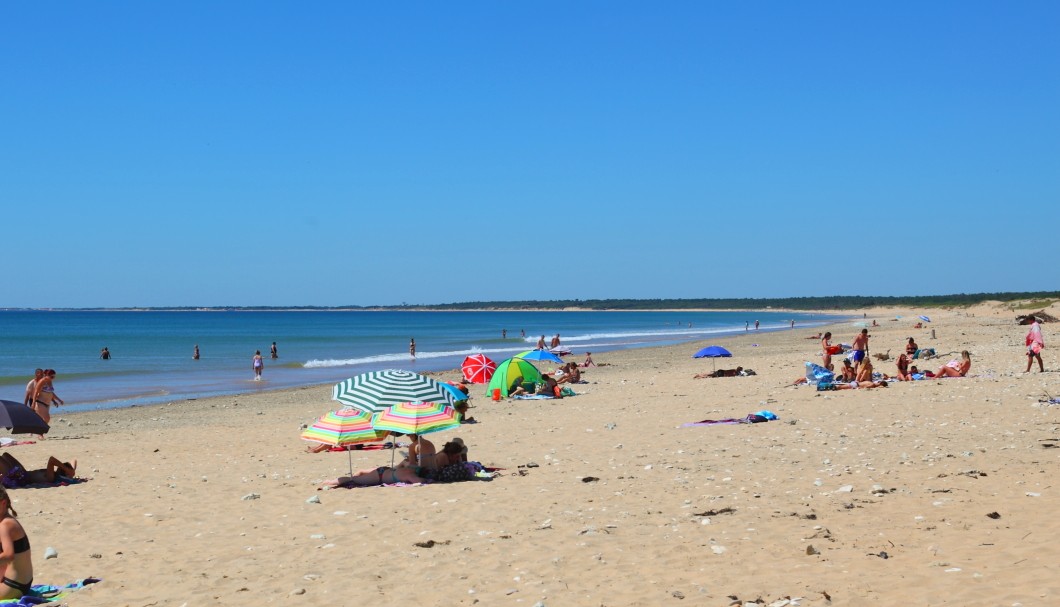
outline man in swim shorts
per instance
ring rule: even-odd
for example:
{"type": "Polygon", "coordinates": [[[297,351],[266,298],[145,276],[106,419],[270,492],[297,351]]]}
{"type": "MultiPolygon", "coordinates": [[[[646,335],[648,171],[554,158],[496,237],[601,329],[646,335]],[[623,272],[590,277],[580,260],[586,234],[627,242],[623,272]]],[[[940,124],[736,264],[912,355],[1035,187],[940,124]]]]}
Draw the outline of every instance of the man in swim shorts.
{"type": "Polygon", "coordinates": [[[852,358],[856,372],[861,363],[865,359],[868,348],[869,333],[867,328],[865,328],[854,338],[852,346],[853,354],[852,358]]]}

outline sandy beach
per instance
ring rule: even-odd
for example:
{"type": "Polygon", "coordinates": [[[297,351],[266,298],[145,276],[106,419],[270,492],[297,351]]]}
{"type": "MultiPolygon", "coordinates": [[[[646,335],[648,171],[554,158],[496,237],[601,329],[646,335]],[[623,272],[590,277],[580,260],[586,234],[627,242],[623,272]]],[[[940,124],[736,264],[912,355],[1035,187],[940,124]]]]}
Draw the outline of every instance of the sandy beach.
{"type": "MultiPolygon", "coordinates": [[[[1060,453],[1060,406],[1038,403],[1047,392],[1060,397],[1055,325],[1045,324],[1045,372],[1025,374],[1024,333],[1006,304],[984,304],[970,309],[931,310],[932,323],[914,330],[916,310],[868,309],[872,352],[892,354],[875,368],[890,374],[908,336],[944,355],[920,367],[935,369],[967,348],[974,361],[968,378],[897,383],[881,389],[826,392],[789,385],[821,351],[813,329],[741,335],[716,341],[735,353],[717,366],[753,368],[752,377],[691,379],[713,363],[690,355],[710,342],[600,354],[575,397],[551,401],[490,401],[477,389],[470,410],[479,423],[427,437],[439,445],[455,435],[466,441],[470,458],[504,470],[493,481],[318,491],[319,482],[346,473],[346,453],[307,454],[299,429],[334,407],[329,386],[109,411],[56,415],[47,440],[8,449],[32,468],[51,456],[76,460],[87,482],[63,487],[12,490],[13,503],[32,542],[36,583],[61,584],[92,575],[104,581],[68,597],[72,606],[341,605],[638,605],[1050,605],[1060,593],[1056,475],[1060,453]],[[739,418],[766,408],[780,420],[758,424],[681,427],[703,419],[739,418]],[[44,559],[47,546],[56,549],[58,558],[44,559]]],[[[389,464],[390,451],[353,452],[355,470],[389,464]]],[[[830,327],[835,341],[850,343],[859,327],[846,323],[830,327]]]]}

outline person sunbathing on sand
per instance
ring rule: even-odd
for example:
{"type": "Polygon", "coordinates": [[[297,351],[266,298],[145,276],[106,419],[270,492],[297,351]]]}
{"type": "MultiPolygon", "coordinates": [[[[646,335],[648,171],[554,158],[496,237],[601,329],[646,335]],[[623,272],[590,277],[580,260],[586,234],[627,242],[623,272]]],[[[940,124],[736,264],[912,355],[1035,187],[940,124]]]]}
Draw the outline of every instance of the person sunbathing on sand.
{"type": "Polygon", "coordinates": [[[53,456],[49,457],[46,467],[41,469],[29,470],[9,452],[5,452],[0,457],[0,479],[6,487],[20,487],[33,484],[52,484],[56,482],[59,476],[74,478],[76,474],[77,461],[63,462],[53,456]]]}
{"type": "Polygon", "coordinates": [[[849,359],[844,359],[842,368],[836,375],[836,381],[854,381],[856,377],[855,371],[849,359]]]}
{"type": "Polygon", "coordinates": [[[859,382],[872,381],[873,367],[871,362],[867,357],[857,369],[855,380],[859,382]]]}
{"type": "Polygon", "coordinates": [[[888,382],[885,380],[877,381],[854,381],[847,383],[826,383],[818,384],[818,391],[844,390],[853,389],[866,389],[882,387],[888,387],[888,382]]]}
{"type": "Polygon", "coordinates": [[[970,369],[972,363],[969,352],[966,350],[961,352],[962,360],[959,362],[955,360],[951,361],[939,369],[936,373],[936,377],[965,377],[970,369]]]}
{"type": "Polygon", "coordinates": [[[737,377],[743,370],[742,366],[735,369],[719,369],[710,373],[700,373],[693,376],[694,379],[703,378],[730,377],[737,377]]]}
{"type": "Polygon", "coordinates": [[[359,471],[352,476],[342,477],[322,483],[320,488],[337,488],[353,486],[375,486],[385,484],[407,483],[412,484],[423,483],[427,480],[419,476],[413,468],[393,468],[384,466],[377,468],[359,471]]]}
{"type": "Polygon", "coordinates": [[[904,353],[899,356],[897,363],[897,379],[901,381],[911,381],[912,378],[908,368],[909,366],[909,357],[904,353]]]}

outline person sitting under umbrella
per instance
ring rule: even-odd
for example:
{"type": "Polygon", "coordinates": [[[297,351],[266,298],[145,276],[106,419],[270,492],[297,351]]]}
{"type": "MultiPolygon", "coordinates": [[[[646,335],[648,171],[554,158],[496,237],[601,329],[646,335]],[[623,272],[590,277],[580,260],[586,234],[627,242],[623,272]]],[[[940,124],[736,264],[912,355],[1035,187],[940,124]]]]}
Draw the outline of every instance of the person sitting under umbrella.
{"type": "MultiPolygon", "coordinates": [[[[419,475],[422,467],[434,467],[433,462],[436,452],[436,447],[431,441],[422,438],[416,434],[407,434],[411,442],[407,458],[397,465],[398,468],[411,468],[419,475]]],[[[402,435],[399,433],[391,433],[396,437],[402,435]]]]}
{"type": "Polygon", "coordinates": [[[472,475],[466,466],[468,450],[461,438],[454,438],[446,443],[436,457],[437,468],[426,472],[425,474],[429,480],[436,482],[456,482],[470,479],[472,475]]]}
{"type": "Polygon", "coordinates": [[[54,456],[50,456],[45,468],[33,470],[27,470],[10,452],[5,452],[0,457],[0,481],[5,487],[13,488],[36,484],[54,484],[60,477],[75,478],[77,461],[63,462],[54,456]]]}

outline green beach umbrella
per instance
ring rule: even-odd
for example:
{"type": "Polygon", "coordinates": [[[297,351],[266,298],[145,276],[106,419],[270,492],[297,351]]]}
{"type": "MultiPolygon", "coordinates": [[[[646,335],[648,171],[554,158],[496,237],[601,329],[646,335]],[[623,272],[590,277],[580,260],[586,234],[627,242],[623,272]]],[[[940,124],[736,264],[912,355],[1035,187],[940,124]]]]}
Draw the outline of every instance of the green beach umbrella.
{"type": "Polygon", "coordinates": [[[516,378],[521,376],[524,382],[541,382],[541,374],[534,365],[522,358],[510,358],[499,363],[487,387],[487,396],[492,396],[494,389],[500,389],[501,396],[508,397],[511,384],[516,378]]]}

